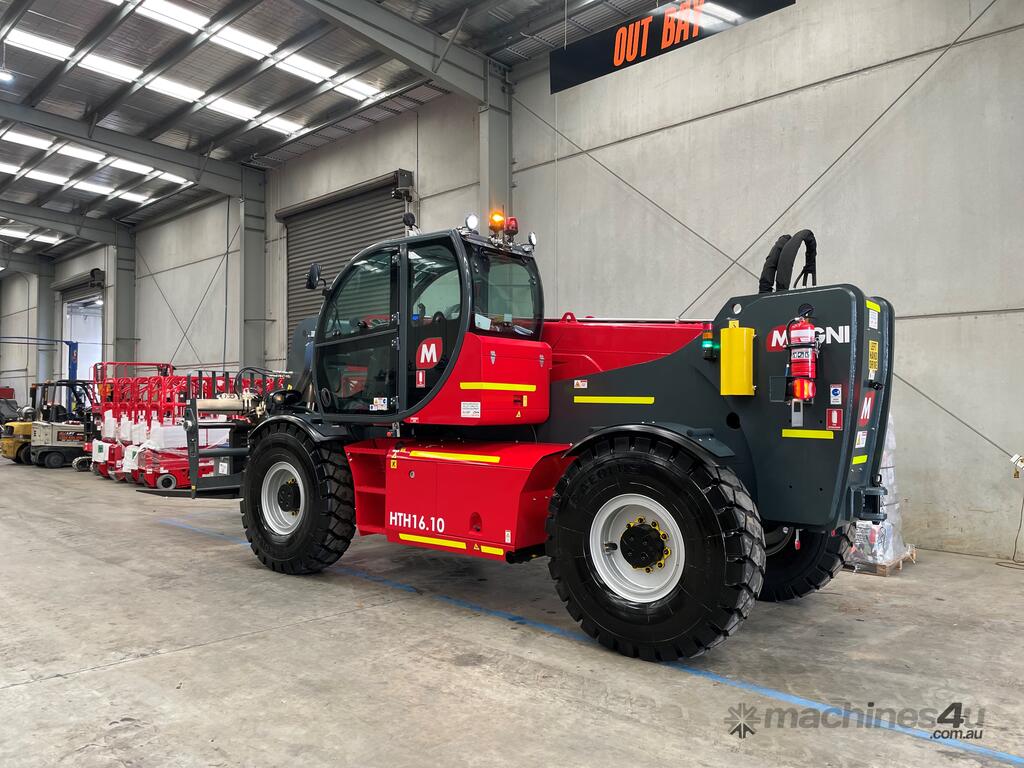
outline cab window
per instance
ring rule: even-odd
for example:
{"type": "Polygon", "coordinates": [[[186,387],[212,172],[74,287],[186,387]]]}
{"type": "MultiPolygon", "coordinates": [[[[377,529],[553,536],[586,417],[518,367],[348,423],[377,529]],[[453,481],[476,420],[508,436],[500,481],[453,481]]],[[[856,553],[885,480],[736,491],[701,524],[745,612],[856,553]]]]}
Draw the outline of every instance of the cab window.
{"type": "Polygon", "coordinates": [[[477,247],[471,258],[473,282],[473,321],[471,325],[475,332],[519,338],[538,338],[543,310],[539,282],[536,267],[532,259],[477,247]]]}

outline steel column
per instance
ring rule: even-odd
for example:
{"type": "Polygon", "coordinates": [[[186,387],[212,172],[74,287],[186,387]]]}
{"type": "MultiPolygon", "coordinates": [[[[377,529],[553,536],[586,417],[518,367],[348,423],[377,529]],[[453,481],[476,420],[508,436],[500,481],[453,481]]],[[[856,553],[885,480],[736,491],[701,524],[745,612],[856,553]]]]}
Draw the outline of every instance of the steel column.
{"type": "Polygon", "coordinates": [[[242,366],[263,366],[265,362],[266,287],[265,222],[265,178],[263,172],[252,168],[244,168],[242,183],[243,193],[238,199],[238,210],[240,226],[240,276],[239,281],[241,306],[239,336],[239,361],[242,366]]]}

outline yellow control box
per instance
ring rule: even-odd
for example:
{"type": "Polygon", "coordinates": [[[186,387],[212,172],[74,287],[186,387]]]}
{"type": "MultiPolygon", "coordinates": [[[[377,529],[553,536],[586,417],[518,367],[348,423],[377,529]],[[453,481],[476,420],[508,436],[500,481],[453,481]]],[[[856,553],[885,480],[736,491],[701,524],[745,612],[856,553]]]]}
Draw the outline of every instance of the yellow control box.
{"type": "Polygon", "coordinates": [[[737,321],[730,321],[729,327],[723,328],[720,332],[720,394],[724,396],[753,396],[755,392],[753,377],[754,329],[739,326],[737,321]]]}

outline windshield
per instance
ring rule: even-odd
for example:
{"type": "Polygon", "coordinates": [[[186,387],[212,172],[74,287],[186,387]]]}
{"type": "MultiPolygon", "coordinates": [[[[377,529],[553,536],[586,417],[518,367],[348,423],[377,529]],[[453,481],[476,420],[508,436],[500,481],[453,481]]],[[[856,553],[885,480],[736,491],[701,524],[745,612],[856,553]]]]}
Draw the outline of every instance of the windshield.
{"type": "Polygon", "coordinates": [[[473,285],[473,329],[479,333],[534,339],[539,338],[543,311],[540,281],[533,258],[490,250],[477,246],[473,251],[471,258],[473,285]]]}

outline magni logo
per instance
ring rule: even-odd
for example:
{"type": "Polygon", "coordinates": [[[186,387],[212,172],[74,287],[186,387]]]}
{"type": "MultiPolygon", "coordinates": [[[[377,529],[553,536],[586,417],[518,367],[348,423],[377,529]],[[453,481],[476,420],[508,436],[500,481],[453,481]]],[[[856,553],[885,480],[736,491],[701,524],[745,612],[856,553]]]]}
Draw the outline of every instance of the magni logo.
{"type": "MultiPolygon", "coordinates": [[[[842,344],[850,342],[850,325],[842,325],[844,326],[820,328],[824,335],[818,334],[823,344],[837,343],[842,344]]],[[[786,326],[777,326],[768,334],[767,345],[768,351],[781,351],[787,348],[787,339],[786,326]]]]}

